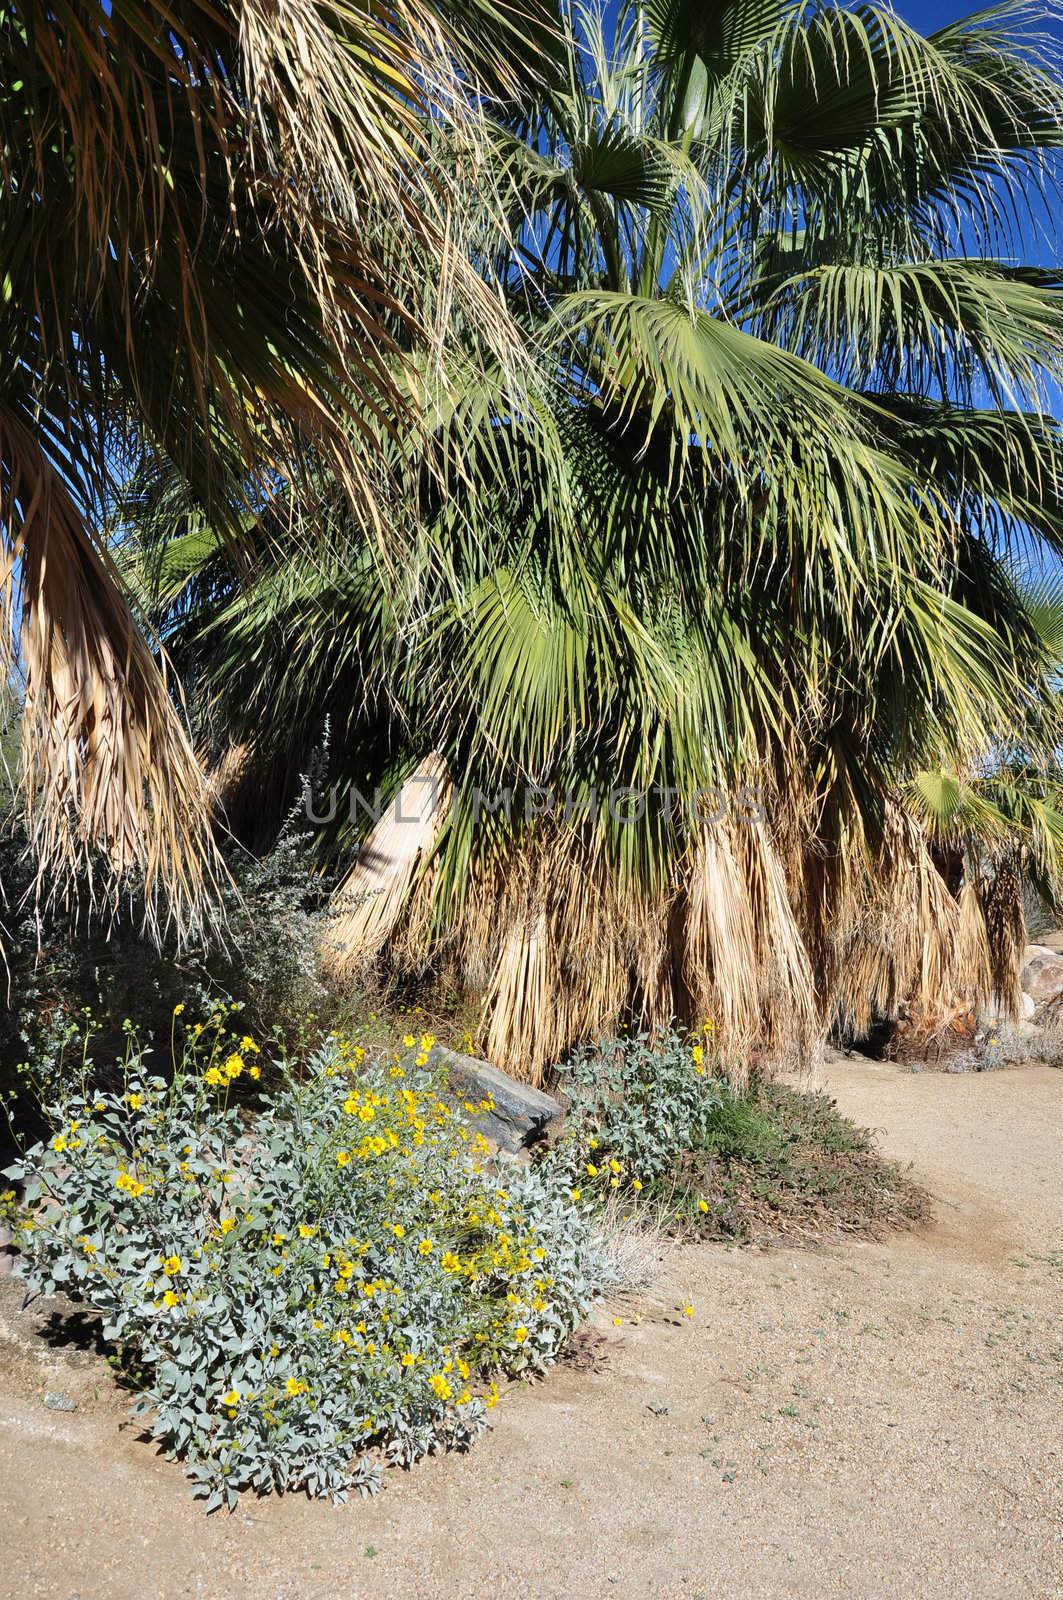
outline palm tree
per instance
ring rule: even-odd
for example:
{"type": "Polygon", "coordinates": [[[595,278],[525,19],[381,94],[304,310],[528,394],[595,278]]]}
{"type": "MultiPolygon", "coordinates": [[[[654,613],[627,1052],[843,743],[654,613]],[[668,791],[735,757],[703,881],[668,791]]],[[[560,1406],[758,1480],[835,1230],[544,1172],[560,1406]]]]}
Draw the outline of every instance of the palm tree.
{"type": "Polygon", "coordinates": [[[136,458],[164,462],[220,535],[235,546],[249,512],[326,463],[366,527],[378,523],[385,487],[373,453],[381,417],[393,431],[417,427],[412,392],[398,381],[394,353],[438,346],[446,331],[430,321],[446,305],[477,316],[506,351],[505,318],[460,249],[460,172],[476,161],[478,135],[461,76],[471,66],[486,82],[507,83],[506,54],[531,64],[540,38],[517,11],[495,12],[473,0],[397,0],[381,5],[305,0],[149,0],[20,0],[0,8],[0,142],[5,209],[0,241],[0,318],[7,357],[0,387],[0,508],[8,613],[23,690],[23,772],[27,821],[43,887],[53,893],[101,858],[112,888],[132,869],[142,876],[149,910],[158,904],[184,929],[204,911],[217,868],[204,783],[171,682],[131,614],[105,535],[108,500],[136,458]]]}
{"type": "MultiPolygon", "coordinates": [[[[962,834],[968,894],[941,871],[923,806],[934,770],[961,784],[1006,746],[1043,765],[1059,742],[1052,679],[1058,659],[1057,595],[1025,591],[1018,555],[1060,545],[1060,433],[1044,394],[1060,378],[1063,298],[1054,272],[1011,264],[1026,216],[1042,217],[1063,132],[1063,89],[1024,8],[1007,5],[924,38],[887,10],[740,0],[711,9],[660,0],[624,14],[612,39],[592,12],[572,15],[563,59],[535,93],[496,108],[494,181],[509,227],[476,233],[476,260],[488,281],[502,284],[536,358],[518,396],[504,370],[476,357],[474,329],[446,369],[419,367],[428,438],[380,441],[406,494],[392,503],[388,562],[327,484],[288,512],[328,530],[324,558],[276,562],[267,528],[251,597],[228,600],[190,654],[214,673],[217,725],[294,778],[328,716],[336,771],[364,791],[394,788],[427,758],[444,763],[452,795],[419,815],[418,850],[398,850],[388,908],[360,899],[345,930],[349,960],[367,958],[388,934],[391,962],[448,956],[487,995],[489,1053],[528,1075],[626,1010],[650,1022],[711,1016],[736,1057],[812,1039],[832,1015],[857,1021],[912,994],[930,1011],[993,981],[992,927],[1016,924],[993,906],[1001,854],[1034,849],[1029,819],[995,805],[998,850],[979,857],[962,834]],[[725,814],[707,820],[704,801],[716,794],[725,814]]],[[[1046,778],[1040,859],[1055,873],[1058,801],[1046,778]]]]}

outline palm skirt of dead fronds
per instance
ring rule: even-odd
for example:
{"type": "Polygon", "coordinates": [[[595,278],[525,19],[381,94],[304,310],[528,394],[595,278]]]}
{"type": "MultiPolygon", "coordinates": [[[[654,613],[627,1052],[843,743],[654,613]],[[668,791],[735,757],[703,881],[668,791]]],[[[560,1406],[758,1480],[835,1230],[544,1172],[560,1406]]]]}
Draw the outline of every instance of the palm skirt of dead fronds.
{"type": "MultiPolygon", "coordinates": [[[[813,848],[781,853],[768,821],[736,816],[700,828],[672,881],[653,898],[622,894],[606,865],[576,827],[524,842],[471,873],[459,906],[442,927],[432,922],[437,883],[429,861],[441,819],[440,806],[424,806],[403,837],[388,814],[374,829],[362,858],[341,886],[323,960],[333,976],[349,977],[358,964],[378,961],[398,968],[421,962],[432,946],[483,1001],[483,1044],[489,1058],[533,1084],[572,1047],[625,1023],[656,1031],[677,1020],[709,1038],[720,1068],[741,1085],[752,1066],[808,1064],[831,1028],[863,1036],[876,1020],[904,1011],[919,1039],[933,1040],[987,1003],[993,991],[1004,1010],[1015,1007],[1022,940],[1006,865],[988,882],[969,882],[951,894],[917,824],[895,807],[876,852],[853,852],[845,871],[833,874],[829,890],[816,878],[823,861],[813,848]]],[[[442,765],[434,755],[417,770],[400,796],[400,809],[413,813],[416,785],[441,782],[442,765]]]]}

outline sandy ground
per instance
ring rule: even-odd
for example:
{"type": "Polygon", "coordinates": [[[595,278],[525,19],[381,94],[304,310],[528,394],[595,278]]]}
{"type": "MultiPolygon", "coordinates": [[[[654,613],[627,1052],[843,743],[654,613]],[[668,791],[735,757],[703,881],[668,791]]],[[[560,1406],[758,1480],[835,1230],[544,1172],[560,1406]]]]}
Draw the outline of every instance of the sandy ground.
{"type": "Polygon", "coordinates": [[[262,1501],[207,1519],[188,1497],[182,1474],[138,1439],[99,1355],[56,1350],[35,1336],[7,1293],[0,1318],[0,1593],[8,1597],[208,1597],[212,1600],[323,1597],[639,1597],[903,1600],[1059,1600],[1063,1595],[1063,1072],[1028,1066],[976,1076],[903,1073],[890,1066],[838,1060],[825,1075],[845,1112],[881,1130],[884,1150],[911,1163],[936,1200],[936,1220],[918,1234],[807,1251],[681,1247],[642,1306],[643,1322],[613,1327],[613,1307],[581,1339],[582,1362],[559,1367],[543,1385],[509,1391],[492,1432],[469,1456],[438,1459],[387,1479],[383,1495],[338,1509],[297,1499],[262,1501]],[[45,1389],[63,1389],[79,1402],[67,1416],[43,1407],[45,1389]]]}

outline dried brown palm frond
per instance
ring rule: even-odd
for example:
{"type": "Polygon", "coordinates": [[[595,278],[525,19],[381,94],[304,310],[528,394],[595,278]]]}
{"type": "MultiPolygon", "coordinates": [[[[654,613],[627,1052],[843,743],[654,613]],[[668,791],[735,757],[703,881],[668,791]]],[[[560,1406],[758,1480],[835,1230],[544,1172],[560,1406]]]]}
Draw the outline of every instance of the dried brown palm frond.
{"type": "Polygon", "coordinates": [[[760,1023],[760,977],[754,912],[748,883],[731,828],[721,823],[703,829],[684,877],[686,913],[682,944],[682,979],[696,1014],[713,1019],[720,1038],[730,1042],[740,1057],[750,1051],[760,1023]]]}
{"type": "MultiPolygon", "coordinates": [[[[435,903],[440,883],[426,856],[390,880],[387,963],[409,970],[430,951],[484,1001],[483,1029],[491,1059],[520,1077],[539,1083],[545,1070],[579,1043],[614,1030],[622,1019],[636,1020],[652,1032],[677,1020],[700,1026],[711,1018],[721,1063],[738,1079],[743,1079],[754,1051],[764,1063],[807,1052],[817,1040],[818,1022],[811,971],[788,899],[785,875],[766,823],[753,817],[705,829],[677,881],[646,897],[620,888],[600,850],[580,826],[559,825],[510,842],[501,854],[473,861],[460,902],[441,920],[435,903]]],[[[381,940],[366,937],[362,927],[374,914],[359,910],[358,948],[363,956],[381,953],[381,940]]],[[[369,880],[356,869],[339,893],[365,892],[369,880]]],[[[379,829],[370,838],[375,853],[379,829]]]]}
{"type": "Polygon", "coordinates": [[[220,815],[225,817],[231,797],[250,767],[253,758],[250,745],[245,741],[236,741],[228,744],[219,758],[210,767],[206,766],[202,752],[199,757],[206,773],[206,782],[213,806],[220,815]]]}
{"type": "Polygon", "coordinates": [[[1021,970],[1022,954],[1026,941],[1025,915],[1021,879],[1015,857],[1007,852],[1000,859],[982,897],[992,988],[999,1013],[1013,1020],[1021,1014],[1021,970]]]}
{"type": "Polygon", "coordinates": [[[765,1063],[789,1056],[806,1057],[820,1031],[812,969],[792,908],[784,868],[767,825],[760,816],[730,811],[727,820],[704,830],[683,879],[687,910],[682,956],[684,986],[693,1008],[687,1020],[712,1019],[716,1044],[732,1075],[743,1081],[754,1053],[765,1063]]]}
{"type": "Polygon", "coordinates": [[[969,998],[980,1006],[985,1004],[994,988],[989,939],[979,886],[972,882],[965,882],[961,888],[958,899],[959,919],[957,956],[959,968],[968,986],[967,993],[969,998]]]}
{"type": "Polygon", "coordinates": [[[760,1049],[770,1056],[804,1058],[822,1031],[812,965],[793,909],[784,863],[776,845],[775,834],[762,814],[752,813],[737,823],[740,858],[746,863],[761,985],[760,1049]]]}
{"type": "Polygon", "coordinates": [[[224,871],[211,838],[207,787],[164,674],[132,620],[106,552],[96,546],[66,484],[45,457],[33,434],[0,406],[0,527],[4,534],[4,601],[7,627],[18,632],[18,653],[24,674],[22,774],[29,839],[39,865],[39,887],[46,901],[105,859],[104,886],[117,886],[132,871],[142,874],[147,919],[157,933],[160,919],[184,932],[196,927],[213,900],[224,871]]]}
{"type": "Polygon", "coordinates": [[[983,930],[979,924],[978,895],[973,886],[955,899],[933,860],[924,830],[897,805],[888,806],[879,847],[850,860],[844,901],[838,902],[838,928],[831,945],[830,969],[825,990],[828,1018],[849,1034],[865,1035],[875,1019],[895,1017],[902,1006],[908,1007],[927,1031],[946,1026],[958,1008],[978,1007],[988,999],[987,954],[983,930]]]}
{"type": "Polygon", "coordinates": [[[609,889],[608,875],[578,830],[561,829],[548,838],[512,851],[468,900],[457,931],[459,958],[467,982],[487,959],[490,975],[484,990],[484,1025],[493,1059],[515,1074],[538,1084],[544,1071],[580,1040],[596,1036],[614,1024],[629,993],[628,925],[622,909],[609,889]],[[531,984],[535,997],[528,1003],[520,984],[531,984]]]}
{"type": "MultiPolygon", "coordinates": [[[[495,227],[503,227],[501,202],[484,205],[495,190],[479,98],[468,89],[482,71],[499,94],[518,90],[522,73],[513,53],[522,12],[495,13],[492,27],[466,29],[430,0],[394,0],[373,9],[341,2],[324,9],[314,0],[243,0],[237,8],[240,58],[256,138],[251,152],[329,316],[335,317],[336,344],[343,349],[354,334],[356,349],[372,331],[372,321],[360,322],[347,297],[337,296],[333,265],[323,247],[320,219],[307,204],[302,178],[315,175],[315,196],[326,217],[360,238],[386,238],[391,284],[411,273],[403,287],[419,327],[440,349],[448,336],[455,305],[468,315],[495,354],[521,361],[521,344],[502,304],[471,265],[468,226],[487,210],[495,227]],[[414,295],[415,276],[432,263],[433,280],[414,295]],[[446,134],[445,152],[432,139],[442,128],[446,134]],[[276,186],[278,172],[294,180],[276,186]]],[[[522,20],[543,15],[532,0],[522,20]]],[[[524,72],[535,48],[525,45],[524,72]]]]}
{"type": "Polygon", "coordinates": [[[375,824],[354,865],[332,895],[333,916],[329,923],[321,955],[323,969],[335,980],[348,978],[358,967],[371,961],[388,939],[405,910],[419,867],[430,853],[449,803],[450,783],[445,763],[433,752],[418,765],[375,824]]]}
{"type": "Polygon", "coordinates": [[[513,924],[500,952],[485,1000],[485,1010],[490,1019],[487,1034],[487,1057],[505,1066],[515,1076],[534,1085],[541,1083],[543,1065],[555,1058],[557,1033],[556,1012],[559,989],[544,911],[540,911],[533,921],[513,924]]]}

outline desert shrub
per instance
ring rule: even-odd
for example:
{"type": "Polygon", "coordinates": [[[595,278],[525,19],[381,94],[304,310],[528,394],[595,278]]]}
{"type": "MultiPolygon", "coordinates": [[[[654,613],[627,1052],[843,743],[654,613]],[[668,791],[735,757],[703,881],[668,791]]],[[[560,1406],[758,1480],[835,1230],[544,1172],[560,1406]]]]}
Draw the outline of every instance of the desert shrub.
{"type": "Polygon", "coordinates": [[[847,1232],[875,1233],[883,1227],[910,1225],[927,1215],[927,1196],[899,1168],[877,1155],[871,1134],[844,1117],[826,1094],[803,1092],[756,1074],[741,1092],[723,1077],[713,1076],[712,1028],[709,1024],[699,1036],[685,1037],[673,1030],[652,1040],[642,1035],[608,1040],[575,1056],[559,1069],[558,1081],[570,1101],[568,1125],[547,1163],[557,1163],[579,1202],[594,1208],[609,1198],[636,1218],[647,1214],[657,1227],[703,1238],[746,1241],[781,1235],[812,1237],[847,1232]]]}
{"type": "Polygon", "coordinates": [[[725,1089],[708,1071],[704,1037],[690,1042],[673,1029],[652,1038],[642,1033],[609,1039],[577,1052],[558,1069],[557,1083],[568,1105],[564,1134],[550,1157],[580,1192],[597,1193],[629,1189],[635,1194],[670,1176],[680,1155],[703,1144],[725,1089]]]}
{"type": "Polygon", "coordinates": [[[259,1067],[252,1040],[228,1041],[220,1019],[190,1035],[176,1074],[166,1082],[132,1052],[120,1091],[100,1093],[88,1077],[55,1108],[55,1135],[31,1149],[9,1175],[26,1183],[21,1266],[33,1291],[68,1290],[101,1311],[105,1334],[136,1364],[143,1387],[138,1408],[154,1414],[153,1434],[186,1468],[210,1508],[234,1503],[240,1491],[297,1488],[341,1500],[352,1485],[367,1492],[379,1487],[381,1462],[410,1464],[429,1451],[469,1444],[497,1399],[496,1377],[544,1370],[609,1274],[585,1213],[547,1172],[491,1167],[486,1145],[439,1096],[425,1066],[430,1038],[408,1060],[365,1064],[347,1041],[331,1039],[298,1074],[283,1073],[253,1117],[232,1096],[259,1067]]]}
{"type": "Polygon", "coordinates": [[[929,1198],[902,1168],[878,1154],[872,1133],[844,1116],[827,1093],[800,1090],[758,1075],[743,1094],[725,1094],[713,1117],[706,1142],[683,1161],[679,1178],[684,1220],[694,1224],[703,1235],[723,1239],[769,1239],[776,1236],[815,1238],[854,1233],[876,1236],[885,1228],[911,1226],[928,1216],[929,1198]]]}

